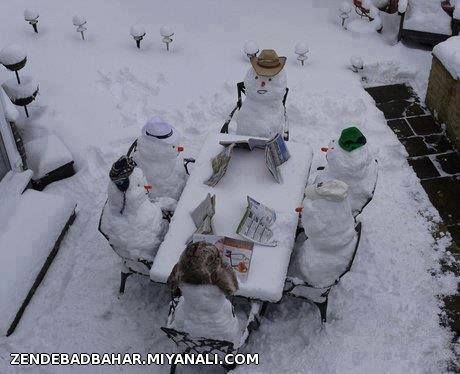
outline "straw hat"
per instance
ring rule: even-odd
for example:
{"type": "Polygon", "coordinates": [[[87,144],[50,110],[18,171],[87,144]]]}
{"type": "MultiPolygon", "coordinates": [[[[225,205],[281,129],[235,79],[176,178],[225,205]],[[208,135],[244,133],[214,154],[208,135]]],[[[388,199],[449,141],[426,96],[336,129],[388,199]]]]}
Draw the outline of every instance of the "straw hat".
{"type": "Polygon", "coordinates": [[[279,57],[275,51],[271,49],[265,49],[256,57],[251,57],[250,61],[254,69],[258,75],[271,77],[276,75],[282,70],[284,66],[286,61],[286,57],[279,57]]]}
{"type": "Polygon", "coordinates": [[[169,124],[159,117],[153,117],[147,121],[142,130],[142,134],[148,138],[153,140],[157,139],[165,142],[172,145],[176,145],[178,142],[179,135],[177,130],[173,126],[169,124]]]}

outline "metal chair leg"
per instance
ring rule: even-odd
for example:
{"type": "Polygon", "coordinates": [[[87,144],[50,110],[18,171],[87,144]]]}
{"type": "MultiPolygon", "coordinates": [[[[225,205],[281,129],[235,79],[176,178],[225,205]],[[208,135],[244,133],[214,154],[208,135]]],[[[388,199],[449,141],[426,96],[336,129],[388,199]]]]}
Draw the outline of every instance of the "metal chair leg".
{"type": "Polygon", "coordinates": [[[177,365],[178,364],[174,363],[172,365],[171,363],[170,370],[170,374],[175,374],[177,365]]]}
{"type": "Polygon", "coordinates": [[[133,273],[126,273],[122,271],[121,274],[121,281],[119,291],[120,294],[123,294],[125,290],[125,286],[127,278],[133,273]]]}
{"type": "Polygon", "coordinates": [[[320,312],[321,319],[321,323],[323,324],[327,322],[327,310],[328,302],[328,298],[327,296],[325,301],[321,303],[315,302],[315,304],[318,308],[320,312]]]}

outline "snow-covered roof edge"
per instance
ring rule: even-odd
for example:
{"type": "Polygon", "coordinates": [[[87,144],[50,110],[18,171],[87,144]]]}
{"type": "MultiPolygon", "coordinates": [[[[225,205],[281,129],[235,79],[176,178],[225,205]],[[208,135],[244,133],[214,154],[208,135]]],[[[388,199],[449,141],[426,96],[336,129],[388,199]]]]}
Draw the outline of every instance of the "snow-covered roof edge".
{"type": "Polygon", "coordinates": [[[17,114],[16,108],[9,106],[9,100],[1,87],[0,88],[0,132],[6,151],[10,164],[12,170],[15,171],[20,172],[23,170],[23,166],[22,159],[18,150],[16,144],[11,128],[8,121],[14,122],[17,118],[18,112],[17,114]],[[16,114],[13,112],[16,111],[16,114]]]}

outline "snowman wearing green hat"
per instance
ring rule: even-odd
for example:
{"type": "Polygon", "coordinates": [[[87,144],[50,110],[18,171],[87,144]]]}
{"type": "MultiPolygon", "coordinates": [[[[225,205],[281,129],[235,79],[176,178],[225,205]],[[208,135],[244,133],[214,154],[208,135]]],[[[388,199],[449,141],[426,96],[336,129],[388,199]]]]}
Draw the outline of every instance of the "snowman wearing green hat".
{"type": "Polygon", "coordinates": [[[367,139],[357,127],[350,127],[343,130],[338,141],[334,140],[330,143],[326,153],[327,165],[323,171],[316,177],[315,183],[335,179],[345,182],[350,187],[349,195],[351,208],[354,216],[360,213],[366,204],[372,199],[376,184],[378,171],[377,162],[372,156],[367,145],[367,139]]]}

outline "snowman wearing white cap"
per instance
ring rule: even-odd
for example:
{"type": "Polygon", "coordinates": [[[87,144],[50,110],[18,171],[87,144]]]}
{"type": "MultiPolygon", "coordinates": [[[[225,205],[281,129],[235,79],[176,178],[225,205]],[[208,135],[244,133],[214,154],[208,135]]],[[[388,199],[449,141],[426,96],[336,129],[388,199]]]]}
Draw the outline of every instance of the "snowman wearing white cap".
{"type": "Polygon", "coordinates": [[[309,284],[319,287],[325,287],[334,283],[347,268],[357,244],[358,237],[355,228],[355,224],[348,197],[349,189],[346,183],[338,180],[329,180],[308,186],[305,191],[305,198],[303,203],[302,222],[307,239],[301,246],[296,248],[296,264],[301,275],[309,284]]]}
{"type": "Polygon", "coordinates": [[[148,182],[152,187],[150,194],[152,199],[167,198],[178,200],[185,185],[186,179],[186,174],[182,157],[180,157],[181,148],[179,144],[180,137],[178,131],[172,126],[159,117],[154,117],[149,119],[142,129],[142,135],[138,138],[136,151],[133,155],[134,160],[143,171],[148,182]]]}

